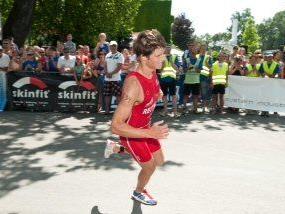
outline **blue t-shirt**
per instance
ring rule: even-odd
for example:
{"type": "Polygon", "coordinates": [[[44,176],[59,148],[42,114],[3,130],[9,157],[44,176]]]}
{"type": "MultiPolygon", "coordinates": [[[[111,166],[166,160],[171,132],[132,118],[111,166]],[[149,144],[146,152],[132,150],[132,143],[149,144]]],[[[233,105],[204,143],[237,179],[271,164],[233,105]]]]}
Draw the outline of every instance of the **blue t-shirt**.
{"type": "Polygon", "coordinates": [[[48,60],[48,71],[53,72],[57,72],[57,65],[59,57],[53,57],[53,58],[48,60]]]}
{"type": "Polygon", "coordinates": [[[189,59],[191,64],[194,65],[196,63],[197,59],[198,58],[194,58],[196,57],[192,55],[189,50],[185,50],[182,58],[182,63],[183,69],[188,69],[189,65],[186,60],[188,57],[189,59]]]}
{"type": "Polygon", "coordinates": [[[108,43],[104,43],[103,45],[99,47],[99,53],[101,51],[107,54],[108,52],[109,54],[109,47],[108,43]]]}
{"type": "Polygon", "coordinates": [[[32,61],[25,61],[23,64],[23,70],[28,71],[34,71],[38,66],[38,61],[34,61],[36,60],[32,61]]]}

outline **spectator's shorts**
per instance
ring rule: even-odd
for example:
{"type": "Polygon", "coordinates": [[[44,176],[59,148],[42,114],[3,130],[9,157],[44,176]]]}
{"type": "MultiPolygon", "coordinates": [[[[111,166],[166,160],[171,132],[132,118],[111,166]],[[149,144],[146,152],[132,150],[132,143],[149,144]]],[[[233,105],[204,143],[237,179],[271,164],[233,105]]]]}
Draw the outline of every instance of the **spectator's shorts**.
{"type": "Polygon", "coordinates": [[[161,146],[159,141],[155,139],[147,138],[127,138],[121,137],[120,140],[120,144],[126,148],[126,149],[133,157],[138,163],[144,163],[150,161],[153,157],[153,153],[161,149],[161,146]]]}
{"type": "Polygon", "coordinates": [[[184,95],[189,96],[190,94],[198,96],[200,93],[200,83],[195,83],[197,84],[184,84],[184,95]]]}
{"type": "Polygon", "coordinates": [[[225,94],[225,85],[219,84],[218,85],[214,85],[213,89],[212,94],[225,94]]]}
{"type": "Polygon", "coordinates": [[[106,96],[121,96],[122,91],[120,82],[118,81],[105,81],[104,84],[104,90],[103,95],[106,96]]]}
{"type": "Polygon", "coordinates": [[[176,79],[174,79],[170,81],[163,81],[163,79],[161,79],[160,83],[161,89],[163,92],[163,96],[167,96],[169,94],[171,96],[177,95],[176,94],[176,79]]]}

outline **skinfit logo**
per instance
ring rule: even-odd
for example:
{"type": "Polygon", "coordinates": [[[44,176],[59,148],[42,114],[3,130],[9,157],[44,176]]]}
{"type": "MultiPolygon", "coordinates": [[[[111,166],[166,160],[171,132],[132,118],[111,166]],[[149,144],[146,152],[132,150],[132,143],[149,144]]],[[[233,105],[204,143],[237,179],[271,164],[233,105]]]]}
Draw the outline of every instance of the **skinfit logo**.
{"type": "Polygon", "coordinates": [[[47,88],[47,86],[44,82],[39,79],[32,77],[25,77],[16,81],[12,86],[18,89],[12,91],[13,97],[22,98],[48,98],[49,90],[44,91],[45,88],[47,88]],[[27,85],[32,85],[38,88],[37,90],[33,90],[33,91],[25,89],[26,90],[21,90],[22,87],[27,85]]]}
{"type": "Polygon", "coordinates": [[[95,91],[95,87],[91,82],[87,82],[87,81],[81,83],[80,87],[87,89],[81,92],[70,91],[66,91],[69,87],[76,86],[78,86],[76,82],[74,81],[68,81],[61,83],[58,87],[65,91],[61,92],[58,93],[58,98],[61,99],[96,99],[96,96],[97,92],[95,91]]]}

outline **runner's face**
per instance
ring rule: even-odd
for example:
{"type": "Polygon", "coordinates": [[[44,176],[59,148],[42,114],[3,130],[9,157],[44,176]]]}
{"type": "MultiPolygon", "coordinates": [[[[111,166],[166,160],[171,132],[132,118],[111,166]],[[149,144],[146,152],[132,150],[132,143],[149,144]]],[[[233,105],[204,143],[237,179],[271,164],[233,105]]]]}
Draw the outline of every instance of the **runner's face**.
{"type": "Polygon", "coordinates": [[[149,57],[147,61],[147,66],[152,69],[160,69],[162,68],[162,64],[165,58],[165,49],[163,48],[157,48],[149,57]]]}

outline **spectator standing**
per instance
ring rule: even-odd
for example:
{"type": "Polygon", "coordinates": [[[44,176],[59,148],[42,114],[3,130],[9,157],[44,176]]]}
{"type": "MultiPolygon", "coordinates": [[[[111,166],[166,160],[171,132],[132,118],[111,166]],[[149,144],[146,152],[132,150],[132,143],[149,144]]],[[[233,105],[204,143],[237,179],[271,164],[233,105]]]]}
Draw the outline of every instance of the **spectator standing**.
{"type": "Polygon", "coordinates": [[[76,57],[72,55],[70,55],[69,50],[70,49],[65,48],[63,52],[64,54],[63,56],[59,57],[59,58],[58,62],[57,67],[59,71],[62,75],[72,75],[72,69],[73,69],[75,65],[76,57]]]}
{"type": "Polygon", "coordinates": [[[245,75],[248,77],[259,77],[261,76],[260,71],[260,67],[261,65],[257,63],[257,58],[260,56],[253,55],[249,57],[249,60],[245,68],[245,75]]]}
{"type": "Polygon", "coordinates": [[[49,49],[48,47],[47,54],[47,62],[46,71],[53,72],[58,72],[57,67],[57,65],[59,58],[57,55],[56,48],[54,47],[50,47],[49,49]]]}
{"type": "Polygon", "coordinates": [[[194,113],[198,113],[198,98],[200,94],[200,72],[198,68],[196,55],[197,53],[197,48],[196,43],[192,42],[188,44],[188,50],[185,51],[183,57],[183,66],[185,74],[184,87],[184,113],[188,112],[187,107],[187,103],[189,102],[189,98],[190,94],[192,94],[193,100],[193,111],[194,113]]]}
{"type": "Polygon", "coordinates": [[[228,79],[229,65],[225,61],[226,54],[222,52],[219,55],[219,59],[213,64],[212,69],[212,74],[211,72],[212,78],[213,91],[212,92],[213,96],[212,103],[212,107],[213,113],[223,113],[224,103],[224,99],[225,89],[227,85],[228,79]]]}
{"type": "Polygon", "coordinates": [[[130,54],[128,49],[124,49],[122,52],[124,58],[124,62],[122,66],[121,73],[121,84],[123,87],[124,81],[129,72],[130,62],[130,54]]]}
{"type": "Polygon", "coordinates": [[[104,93],[105,99],[106,109],[105,113],[108,114],[110,113],[110,109],[111,101],[112,96],[116,96],[116,99],[118,103],[120,101],[121,91],[121,83],[120,85],[121,78],[120,73],[124,59],[123,55],[117,50],[118,45],[116,41],[111,41],[110,44],[110,51],[106,56],[105,70],[106,72],[104,86],[104,93]]]}
{"type": "Polygon", "coordinates": [[[95,50],[95,54],[96,53],[103,51],[105,54],[109,53],[110,50],[109,43],[106,41],[107,37],[105,33],[100,33],[99,36],[99,41],[96,46],[95,50]]]}
{"type": "Polygon", "coordinates": [[[12,55],[12,59],[10,61],[8,68],[8,72],[12,71],[14,72],[18,72],[22,71],[22,62],[21,57],[18,53],[17,51],[14,51],[12,55]]]}
{"type": "Polygon", "coordinates": [[[24,62],[23,63],[22,67],[23,71],[34,72],[42,71],[41,70],[40,65],[38,61],[36,60],[35,53],[32,49],[28,50],[26,54],[26,58],[24,62]]]}
{"type": "Polygon", "coordinates": [[[4,51],[1,45],[0,47],[0,112],[4,111],[5,107],[6,107],[7,99],[7,85],[6,72],[7,72],[10,61],[10,59],[8,55],[2,52],[4,51]]]}
{"type": "Polygon", "coordinates": [[[67,41],[64,43],[64,48],[68,50],[70,51],[68,52],[72,55],[75,55],[76,53],[76,44],[71,40],[73,39],[72,34],[68,34],[66,38],[67,41]]]}
{"type": "MultiPolygon", "coordinates": [[[[273,53],[267,53],[264,58],[263,64],[262,62],[260,69],[260,73],[264,76],[262,77],[269,78],[277,78],[280,74],[280,67],[278,63],[273,60],[273,53]]],[[[261,116],[265,117],[269,117],[269,112],[265,111],[264,110],[261,114],[261,116]]]]}
{"type": "Polygon", "coordinates": [[[3,53],[9,56],[11,56],[12,52],[11,44],[11,40],[9,39],[4,39],[2,43],[3,47],[2,46],[3,50],[3,53]]]}
{"type": "Polygon", "coordinates": [[[171,54],[171,46],[167,46],[165,50],[165,60],[163,61],[163,65],[161,73],[160,84],[163,95],[162,99],[163,101],[163,111],[159,114],[163,117],[167,115],[168,110],[167,105],[168,107],[168,96],[172,96],[172,101],[173,115],[174,117],[178,117],[180,116],[177,111],[177,106],[176,85],[176,75],[179,71],[179,68],[176,66],[175,61],[177,60],[177,56],[171,54]]]}
{"type": "Polygon", "coordinates": [[[200,76],[201,92],[202,104],[203,112],[205,113],[209,113],[209,108],[211,97],[211,89],[210,85],[211,85],[210,73],[210,69],[212,65],[212,60],[210,56],[206,54],[207,48],[207,46],[205,45],[201,45],[200,48],[198,56],[197,54],[198,63],[197,61],[198,67],[198,68],[200,71],[200,76]]]}
{"type": "Polygon", "coordinates": [[[98,100],[98,112],[101,112],[104,108],[105,110],[104,100],[103,91],[104,87],[105,73],[105,52],[101,51],[97,54],[98,57],[95,61],[95,67],[98,77],[97,85],[98,95],[99,93],[98,100]]]}
{"type": "Polygon", "coordinates": [[[229,75],[230,73],[230,75],[243,76],[244,74],[244,70],[242,58],[240,56],[236,56],[234,59],[233,63],[230,67],[229,75]]]}
{"type": "Polygon", "coordinates": [[[282,51],[278,51],[274,53],[274,61],[278,63],[280,68],[279,77],[283,79],[284,73],[284,66],[283,57],[283,53],[282,51]]]}
{"type": "Polygon", "coordinates": [[[240,56],[239,53],[239,47],[238,46],[234,46],[233,49],[233,51],[231,55],[230,56],[230,63],[233,64],[235,60],[236,57],[240,56]]]}

